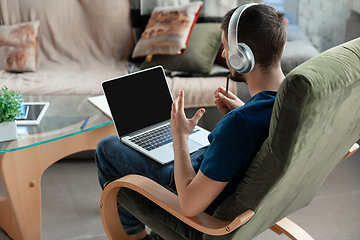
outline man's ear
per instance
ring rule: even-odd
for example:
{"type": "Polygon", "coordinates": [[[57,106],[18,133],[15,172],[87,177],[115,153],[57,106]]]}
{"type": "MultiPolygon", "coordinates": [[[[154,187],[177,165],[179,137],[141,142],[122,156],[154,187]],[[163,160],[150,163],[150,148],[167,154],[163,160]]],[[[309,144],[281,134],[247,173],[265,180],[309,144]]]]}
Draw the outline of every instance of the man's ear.
{"type": "Polygon", "coordinates": [[[286,18],[284,18],[284,19],[285,29],[289,23],[289,20],[286,18]]]}

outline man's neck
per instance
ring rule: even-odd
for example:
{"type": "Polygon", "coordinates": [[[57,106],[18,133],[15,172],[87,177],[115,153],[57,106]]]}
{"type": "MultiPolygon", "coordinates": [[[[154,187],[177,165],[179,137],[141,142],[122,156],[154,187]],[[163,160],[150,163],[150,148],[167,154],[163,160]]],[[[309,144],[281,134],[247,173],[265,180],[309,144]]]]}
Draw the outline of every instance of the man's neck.
{"type": "Polygon", "coordinates": [[[278,91],[278,89],[280,85],[285,77],[281,69],[280,64],[279,66],[271,68],[270,71],[262,71],[258,68],[254,68],[253,71],[246,75],[246,82],[248,86],[250,93],[251,96],[253,96],[260,92],[265,91],[278,91]]]}

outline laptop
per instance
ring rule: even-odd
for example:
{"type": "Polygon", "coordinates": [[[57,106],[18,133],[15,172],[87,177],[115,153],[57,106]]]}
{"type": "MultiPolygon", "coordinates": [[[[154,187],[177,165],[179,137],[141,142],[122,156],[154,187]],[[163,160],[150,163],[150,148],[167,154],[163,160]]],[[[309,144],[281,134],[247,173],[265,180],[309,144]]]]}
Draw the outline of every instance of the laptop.
{"type": "MultiPolygon", "coordinates": [[[[172,142],[170,127],[171,107],[173,100],[162,66],[157,66],[102,82],[102,88],[108,104],[118,136],[122,142],[162,164],[166,164],[174,160],[174,156],[172,142]]],[[[190,153],[209,145],[207,136],[210,132],[196,125],[189,137],[188,144],[190,153]]]]}

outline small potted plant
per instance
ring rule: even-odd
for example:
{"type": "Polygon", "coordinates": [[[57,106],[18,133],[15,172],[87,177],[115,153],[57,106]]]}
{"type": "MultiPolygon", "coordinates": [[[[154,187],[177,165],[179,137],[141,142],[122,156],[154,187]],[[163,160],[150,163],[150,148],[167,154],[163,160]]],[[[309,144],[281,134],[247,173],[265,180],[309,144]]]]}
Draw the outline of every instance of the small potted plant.
{"type": "Polygon", "coordinates": [[[0,142],[5,141],[16,139],[18,137],[16,125],[16,117],[20,115],[20,107],[23,101],[20,94],[15,94],[14,91],[8,91],[8,88],[5,86],[3,86],[0,92],[0,142]]]}

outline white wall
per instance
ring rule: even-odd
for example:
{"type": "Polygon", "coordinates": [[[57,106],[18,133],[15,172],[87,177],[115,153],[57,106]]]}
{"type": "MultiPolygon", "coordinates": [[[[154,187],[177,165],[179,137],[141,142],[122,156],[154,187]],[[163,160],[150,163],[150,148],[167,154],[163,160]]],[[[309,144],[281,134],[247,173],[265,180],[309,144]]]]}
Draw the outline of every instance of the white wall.
{"type": "Polygon", "coordinates": [[[291,15],[297,23],[298,21],[298,5],[299,0],[284,0],[284,11],[285,11],[291,15]]]}
{"type": "MultiPolygon", "coordinates": [[[[346,30],[350,28],[347,25],[349,19],[352,14],[352,8],[355,6],[359,6],[360,0],[285,0],[285,10],[291,13],[297,21],[299,26],[305,33],[313,44],[319,51],[323,51],[346,41],[348,37],[346,30]],[[296,16],[289,10],[292,9],[293,13],[295,8],[298,9],[294,11],[298,14],[296,16]]],[[[354,28],[359,29],[360,25],[355,22],[351,21],[352,23],[350,29],[354,28]]]]}

